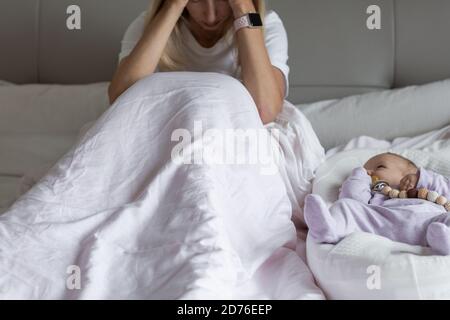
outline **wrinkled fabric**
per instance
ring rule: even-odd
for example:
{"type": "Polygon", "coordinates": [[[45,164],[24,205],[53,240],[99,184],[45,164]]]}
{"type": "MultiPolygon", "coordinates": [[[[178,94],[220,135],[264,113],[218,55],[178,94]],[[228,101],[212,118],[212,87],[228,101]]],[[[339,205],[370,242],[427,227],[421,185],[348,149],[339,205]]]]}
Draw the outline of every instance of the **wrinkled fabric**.
{"type": "MultiPolygon", "coordinates": [[[[270,133],[262,124],[251,96],[240,82],[228,76],[209,73],[159,73],[142,79],[126,91],[79,139],[70,151],[0,217],[0,298],[22,299],[229,299],[238,297],[253,298],[323,298],[302,258],[298,253],[296,229],[291,219],[292,205],[280,170],[267,174],[267,163],[227,164],[183,164],[173,160],[173,149],[181,141],[172,139],[179,128],[193,134],[187,146],[194,154],[204,138],[195,132],[195,121],[201,121],[204,130],[241,129],[260,130],[262,151],[272,160],[284,158],[277,153],[287,149],[270,143],[270,133]]],[[[237,154],[244,156],[247,148],[237,154]]],[[[277,166],[286,165],[281,159],[277,166]]],[[[297,129],[308,135],[307,130],[297,129]]]]}

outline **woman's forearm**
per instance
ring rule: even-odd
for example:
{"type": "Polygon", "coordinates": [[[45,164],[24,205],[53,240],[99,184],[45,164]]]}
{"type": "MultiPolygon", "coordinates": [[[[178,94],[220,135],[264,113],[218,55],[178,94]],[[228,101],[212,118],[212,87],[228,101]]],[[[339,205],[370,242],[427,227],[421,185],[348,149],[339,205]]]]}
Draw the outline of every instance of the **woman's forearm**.
{"type": "Polygon", "coordinates": [[[164,49],[173,30],[185,7],[182,1],[166,1],[161,10],[153,20],[146,27],[142,36],[131,53],[127,57],[123,58],[113,77],[108,89],[109,98],[111,104],[125,91],[137,81],[153,73],[158,65],[160,59],[164,49]]]}
{"type": "MultiPolygon", "coordinates": [[[[244,84],[252,96],[258,109],[262,122],[267,123],[273,121],[281,110],[283,105],[284,95],[276,79],[275,70],[271,63],[265,44],[263,32],[261,29],[255,29],[243,28],[236,33],[238,44],[240,62],[242,69],[242,79],[244,84]]],[[[247,13],[256,11],[253,4],[246,4],[233,8],[235,19],[247,13]]]]}

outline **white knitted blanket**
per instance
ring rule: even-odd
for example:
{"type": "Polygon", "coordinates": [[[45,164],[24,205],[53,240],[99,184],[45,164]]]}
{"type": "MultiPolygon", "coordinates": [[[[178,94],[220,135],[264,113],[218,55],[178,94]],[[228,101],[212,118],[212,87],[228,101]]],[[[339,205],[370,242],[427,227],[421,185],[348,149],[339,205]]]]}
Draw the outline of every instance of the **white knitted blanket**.
{"type": "Polygon", "coordinates": [[[450,142],[449,138],[444,140],[438,140],[434,143],[428,147],[423,148],[419,149],[403,149],[393,148],[388,150],[391,152],[396,153],[401,155],[409,159],[414,162],[417,166],[424,167],[428,169],[432,170],[442,175],[450,177],[450,142]]]}

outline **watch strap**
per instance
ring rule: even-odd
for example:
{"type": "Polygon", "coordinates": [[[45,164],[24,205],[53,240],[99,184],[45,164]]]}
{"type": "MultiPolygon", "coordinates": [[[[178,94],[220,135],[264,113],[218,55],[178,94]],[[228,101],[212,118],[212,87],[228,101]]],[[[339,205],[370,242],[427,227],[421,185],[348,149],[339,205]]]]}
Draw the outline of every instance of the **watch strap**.
{"type": "Polygon", "coordinates": [[[241,17],[234,20],[234,28],[235,32],[243,28],[258,28],[262,27],[262,24],[261,19],[258,13],[247,13],[241,17]],[[258,25],[253,25],[251,20],[250,15],[255,15],[258,21],[258,22],[255,23],[258,25]]]}
{"type": "Polygon", "coordinates": [[[235,32],[243,28],[250,27],[250,23],[249,19],[248,14],[247,14],[239,18],[237,18],[234,22],[234,28],[235,32]]]}

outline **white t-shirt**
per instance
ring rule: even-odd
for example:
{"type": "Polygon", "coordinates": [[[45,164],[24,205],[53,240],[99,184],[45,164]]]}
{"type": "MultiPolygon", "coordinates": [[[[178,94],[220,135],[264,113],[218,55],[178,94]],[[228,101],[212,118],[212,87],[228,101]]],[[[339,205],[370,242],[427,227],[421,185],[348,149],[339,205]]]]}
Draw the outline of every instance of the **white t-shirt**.
{"type": "MultiPolygon", "coordinates": [[[[238,68],[235,49],[232,44],[228,43],[224,37],[217,42],[213,47],[209,48],[202,47],[195,38],[187,27],[184,24],[181,30],[184,40],[187,66],[186,71],[209,72],[216,72],[230,75],[240,80],[240,69],[238,68]]],[[[265,42],[271,63],[275,67],[279,68],[284,75],[286,87],[285,97],[287,97],[289,89],[289,82],[288,77],[290,68],[287,64],[288,58],[288,43],[287,34],[283,24],[280,18],[276,12],[271,10],[266,13],[264,21],[265,31],[265,42]]],[[[121,51],[119,55],[119,62],[125,57],[129,55],[140,39],[145,29],[145,18],[148,11],[144,11],[133,21],[126,31],[122,41],[121,51]]]]}

